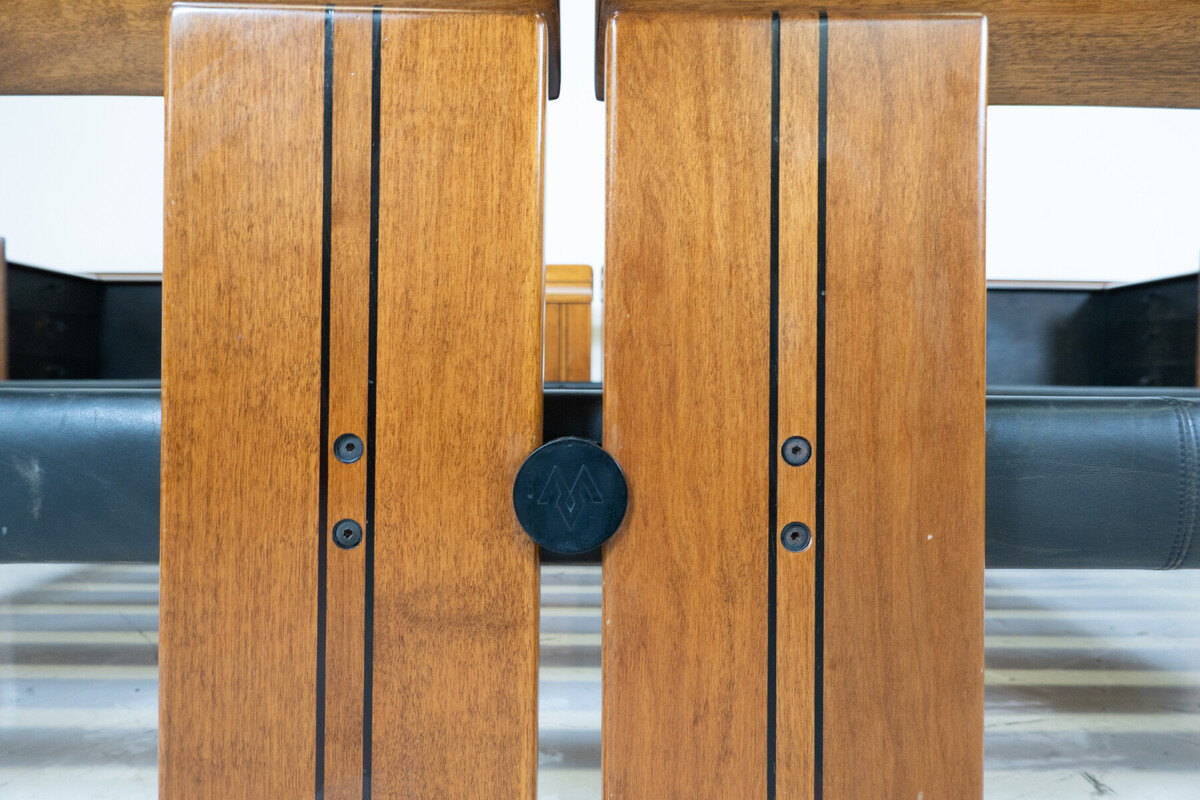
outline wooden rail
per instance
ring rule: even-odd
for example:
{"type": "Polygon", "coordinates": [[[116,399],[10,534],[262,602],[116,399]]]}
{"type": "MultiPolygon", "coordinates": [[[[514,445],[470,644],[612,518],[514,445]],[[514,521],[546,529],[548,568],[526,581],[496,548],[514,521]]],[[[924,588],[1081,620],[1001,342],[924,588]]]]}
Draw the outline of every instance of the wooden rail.
{"type": "MultiPolygon", "coordinates": [[[[4,0],[0,13],[0,95],[162,95],[164,91],[164,39],[171,0],[4,0]]],[[[557,97],[559,80],[558,0],[412,0],[383,0],[362,5],[418,9],[498,10],[539,14],[545,17],[549,49],[548,68],[549,97],[557,97]]],[[[272,0],[281,5],[321,5],[303,0],[272,0]]]]}
{"type": "MultiPolygon", "coordinates": [[[[1200,108],[1200,60],[1195,53],[1200,37],[1200,4],[1191,0],[1159,0],[1153,4],[1132,0],[842,0],[829,6],[829,11],[982,12],[989,17],[989,103],[996,104],[1121,105],[1200,108]]],[[[0,94],[65,94],[160,95],[163,90],[163,35],[169,0],[6,0],[0,18],[0,94]]],[[[558,17],[556,0],[524,0],[546,16],[550,37],[550,97],[558,95],[558,17]]],[[[636,11],[641,0],[601,0],[596,37],[602,41],[605,22],[617,10],[636,11]]],[[[678,7],[721,6],[732,8],[765,5],[755,0],[723,0],[713,3],[680,2],[678,7]]],[[[438,0],[389,0],[384,4],[414,7],[446,5],[438,0]]],[[[474,6],[500,5],[505,0],[471,0],[474,6]]],[[[597,69],[597,92],[602,97],[602,77],[597,69]]],[[[603,48],[597,47],[598,68],[603,48]]]]}
{"type": "MultiPolygon", "coordinates": [[[[1139,0],[836,0],[824,6],[826,11],[853,13],[924,13],[977,12],[987,15],[988,43],[988,103],[998,105],[1079,105],[1200,108],[1200,4],[1194,0],[1158,0],[1152,4],[1139,0]]],[[[674,3],[657,0],[598,0],[596,94],[603,98],[603,45],[607,21],[616,13],[628,14],[668,4],[681,10],[720,9],[731,12],[771,9],[771,3],[763,0],[680,0],[674,3]]]]}

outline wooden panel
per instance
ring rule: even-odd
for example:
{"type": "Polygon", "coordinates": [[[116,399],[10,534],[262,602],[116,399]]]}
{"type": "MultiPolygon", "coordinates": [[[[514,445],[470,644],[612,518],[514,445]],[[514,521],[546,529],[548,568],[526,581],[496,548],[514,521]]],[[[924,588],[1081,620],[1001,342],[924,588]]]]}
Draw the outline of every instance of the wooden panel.
{"type": "Polygon", "coordinates": [[[631,498],[624,526],[604,547],[603,764],[605,797],[763,797],[766,791],[767,761],[768,428],[771,133],[771,16],[738,17],[622,15],[609,37],[609,180],[606,281],[604,445],[625,469],[631,498]]]}
{"type": "Polygon", "coordinates": [[[323,539],[318,508],[321,387],[323,24],[320,12],[215,13],[190,8],[176,12],[170,38],[165,238],[160,638],[160,790],[162,798],[311,796],[315,781],[318,542],[323,539]],[[219,58],[223,70],[214,76],[210,68],[219,58]],[[252,179],[230,180],[242,170],[252,179]]]}
{"type": "Polygon", "coordinates": [[[536,763],[536,723],[538,572],[536,547],[519,527],[512,509],[512,482],[524,458],[541,443],[542,200],[541,181],[545,46],[545,25],[533,15],[386,15],[384,19],[380,155],[379,331],[392,333],[378,349],[378,459],[372,762],[374,798],[533,798],[536,763]]]}
{"type": "Polygon", "coordinates": [[[164,365],[161,792],[171,797],[533,797],[536,761],[537,553],[511,513],[511,480],[541,438],[541,172],[547,29],[539,15],[369,10],[184,7],[173,12],[169,59],[164,365]],[[331,545],[331,531],[341,518],[361,523],[365,541],[351,550],[331,545]],[[351,464],[332,457],[333,444],[343,432],[361,436],[366,454],[351,464]]]}
{"type": "Polygon", "coordinates": [[[572,265],[552,264],[546,266],[546,304],[557,303],[590,304],[592,300],[592,285],[593,275],[592,268],[587,265],[572,265]]]}
{"type": "Polygon", "coordinates": [[[549,382],[585,382],[591,380],[591,332],[592,268],[587,265],[546,265],[546,304],[544,381],[549,382]]]}
{"type": "MultiPolygon", "coordinates": [[[[4,0],[4,13],[0,15],[0,94],[53,94],[162,95],[164,90],[162,44],[171,0],[4,0]]],[[[542,15],[549,30],[549,89],[551,98],[558,96],[558,6],[556,0],[385,0],[371,5],[412,9],[454,9],[542,15]]],[[[316,5],[307,0],[275,0],[278,5],[316,5]]]]}
{"type": "Polygon", "coordinates": [[[828,28],[828,105],[825,393],[824,565],[824,785],[826,797],[980,798],[982,792],[985,340],[985,285],[983,263],[983,105],[979,86],[982,31],[978,20],[869,21],[834,18],[828,28]]]}
{"type": "MultiPolygon", "coordinates": [[[[840,0],[825,7],[832,12],[880,13],[979,12],[988,16],[988,102],[993,104],[1134,106],[1200,108],[1200,61],[1195,50],[1200,38],[1200,4],[1190,0],[1163,0],[1150,6],[1138,0],[840,0]]],[[[603,0],[597,24],[597,96],[603,98],[602,62],[603,37],[608,19],[619,10],[623,13],[650,10],[738,10],[749,13],[779,8],[759,0],[603,0]]]]}
{"type": "Polygon", "coordinates": [[[624,527],[606,546],[604,612],[604,764],[606,797],[978,797],[982,778],[983,385],[984,285],[982,254],[982,25],[978,17],[822,21],[814,14],[759,15],[639,12],[617,16],[608,30],[610,138],[605,441],[630,478],[631,503],[624,527]],[[793,467],[782,458],[781,444],[800,435],[815,447],[810,461],[793,467]],[[781,546],[780,538],[793,521],[809,527],[815,543],[797,553],[781,546]]]}

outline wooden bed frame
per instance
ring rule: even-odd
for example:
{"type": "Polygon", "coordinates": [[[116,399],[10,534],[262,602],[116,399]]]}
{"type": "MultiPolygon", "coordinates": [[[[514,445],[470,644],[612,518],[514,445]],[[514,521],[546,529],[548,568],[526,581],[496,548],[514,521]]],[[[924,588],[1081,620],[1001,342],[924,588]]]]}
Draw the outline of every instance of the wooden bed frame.
{"type": "MultiPolygon", "coordinates": [[[[1135,0],[862,0],[825,7],[746,0],[602,0],[597,9],[597,90],[609,110],[604,443],[630,481],[629,516],[604,551],[603,766],[607,798],[977,798],[982,794],[985,310],[983,192],[986,103],[1200,106],[1200,3],[1166,0],[1150,15],[1135,0]]],[[[200,4],[169,7],[162,0],[12,0],[0,18],[0,93],[165,94],[167,102],[163,376],[160,792],[164,798],[534,798],[537,767],[538,554],[511,510],[513,476],[542,438],[542,375],[577,373],[543,344],[545,285],[573,277],[542,274],[543,104],[557,94],[557,6],[554,0],[427,0],[371,6],[200,4]]]]}

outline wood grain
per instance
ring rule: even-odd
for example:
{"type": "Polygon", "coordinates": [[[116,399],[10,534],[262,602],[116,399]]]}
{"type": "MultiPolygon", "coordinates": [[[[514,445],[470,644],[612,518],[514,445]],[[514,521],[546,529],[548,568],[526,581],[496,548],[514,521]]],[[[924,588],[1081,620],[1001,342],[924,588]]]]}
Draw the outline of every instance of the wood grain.
{"type": "MultiPolygon", "coordinates": [[[[1200,61],[1196,50],[1200,37],[1200,4],[1190,0],[1163,0],[1150,6],[1138,0],[843,0],[823,6],[827,11],[864,14],[978,12],[988,16],[988,103],[1000,105],[1080,105],[1200,108],[1200,61]]],[[[597,96],[603,98],[603,38],[608,20],[616,13],[662,10],[756,13],[781,9],[809,10],[794,4],[772,5],[761,0],[600,0],[597,24],[597,96]]]]}
{"type": "MultiPolygon", "coordinates": [[[[0,94],[162,95],[164,91],[163,37],[172,0],[5,0],[0,19],[0,94]]],[[[549,91],[552,98],[558,95],[558,6],[556,0],[382,0],[371,5],[411,9],[484,11],[540,15],[545,20],[549,42],[549,91]]],[[[315,5],[308,0],[275,0],[275,5],[315,5]]],[[[228,3],[231,8],[244,3],[228,3]]]]}
{"type": "Polygon", "coordinates": [[[833,17],[829,23],[825,432],[824,619],[824,797],[978,798],[982,794],[985,342],[985,286],[983,262],[983,101],[980,83],[983,31],[979,19],[868,20],[833,17]]]}
{"type": "Polygon", "coordinates": [[[768,475],[769,281],[771,130],[771,27],[769,14],[749,17],[621,15],[609,35],[609,179],[606,280],[604,446],[625,469],[631,498],[623,528],[605,545],[603,611],[603,762],[605,798],[765,797],[766,787],[768,475]]]}
{"type": "Polygon", "coordinates": [[[545,308],[544,325],[544,331],[543,380],[549,382],[555,382],[563,380],[562,376],[565,372],[565,309],[564,305],[547,303],[545,308]]]}
{"type": "MultiPolygon", "coordinates": [[[[992,104],[1039,104],[1200,107],[1200,61],[1194,54],[1200,36],[1200,5],[1192,0],[1160,0],[1151,7],[1136,0],[846,0],[828,7],[834,11],[983,12],[989,16],[989,94],[992,104]]],[[[0,94],[114,94],[159,95],[162,91],[162,36],[169,0],[6,0],[0,23],[0,94]]],[[[558,5],[548,0],[459,0],[452,5],[543,13],[551,34],[550,97],[557,96],[558,5]]],[[[619,8],[631,10],[652,3],[660,5],[671,0],[608,0],[598,20],[597,34],[602,35],[607,18],[619,8]]],[[[383,4],[413,7],[446,7],[444,0],[389,0],[383,4]]],[[[739,0],[714,0],[702,4],[711,9],[739,0]]],[[[761,0],[745,0],[743,7],[768,8],[761,0]]],[[[597,90],[602,92],[602,78],[597,75],[597,90]]],[[[604,48],[597,47],[597,67],[604,48]]]]}
{"type": "Polygon", "coordinates": [[[162,798],[295,798],[311,796],[314,788],[317,543],[321,534],[318,515],[321,303],[322,14],[318,11],[211,12],[188,8],[175,11],[169,44],[165,219],[160,641],[160,791],[162,798]]]}
{"type": "Polygon", "coordinates": [[[591,336],[592,268],[587,265],[546,265],[546,295],[544,381],[549,382],[587,382],[591,376],[591,336]]]}
{"type": "MultiPolygon", "coordinates": [[[[368,368],[370,283],[371,189],[372,17],[367,11],[336,10],[333,19],[332,181],[331,193],[329,357],[329,420],[326,453],[332,453],[337,436],[351,432],[366,441],[368,432],[368,368]]],[[[326,579],[325,800],[361,800],[364,764],[363,731],[364,702],[365,546],[350,549],[328,546],[326,579]]],[[[327,493],[328,502],[327,543],[331,541],[332,528],[340,519],[351,519],[363,526],[367,517],[366,495],[368,454],[351,464],[329,458],[327,493]]]]}
{"type": "Polygon", "coordinates": [[[797,467],[785,463],[780,450],[790,436],[804,437],[811,445],[817,442],[817,197],[819,38],[816,14],[787,14],[780,22],[780,87],[778,329],[778,436],[772,450],[777,463],[777,524],[773,544],[776,554],[776,798],[812,798],[814,785],[815,597],[815,547],[792,553],[778,545],[778,537],[788,523],[799,522],[816,532],[816,459],[797,467]]]}
{"type": "Polygon", "coordinates": [[[422,797],[533,797],[535,784],[538,568],[536,548],[518,527],[511,508],[511,480],[541,438],[542,142],[547,50],[546,22],[536,14],[300,9],[185,7],[174,10],[169,57],[164,360],[161,791],[163,797],[363,797],[422,797]],[[343,517],[364,523],[366,543],[348,551],[330,545],[330,528],[343,517]],[[335,438],[349,431],[367,441],[367,455],[351,465],[329,456],[335,438]],[[328,330],[328,432],[321,438],[323,321],[328,330]],[[326,30],[333,19],[329,137],[325,133],[326,30]],[[372,297],[373,209],[378,208],[377,302],[372,297]],[[328,315],[323,313],[323,236],[329,234],[328,315]],[[326,458],[327,525],[321,525],[322,458],[326,458]],[[376,100],[380,125],[376,151],[372,144],[376,100]],[[370,519],[373,468],[376,518],[370,519]]]}
{"type": "Polygon", "coordinates": [[[542,158],[546,52],[544,22],[534,15],[416,15],[384,14],[380,157],[379,325],[377,459],[373,792],[375,798],[534,798],[536,763],[538,564],[536,547],[516,523],[511,485],[524,458],[541,443],[542,280],[542,158]]]}
{"type": "Polygon", "coordinates": [[[631,503],[626,522],[604,551],[604,786],[606,797],[762,797],[773,768],[775,797],[837,797],[978,797],[982,780],[983,376],[984,284],[982,257],[982,26],[979,18],[833,20],[829,25],[826,209],[819,166],[821,27],[815,14],[788,11],[779,23],[778,434],[771,432],[771,17],[736,13],[644,13],[619,14],[608,30],[610,136],[605,441],[630,478],[631,503]],[[800,553],[780,548],[779,533],[793,520],[810,526],[817,544],[800,553]],[[784,464],[780,444],[796,434],[816,447],[809,464],[784,464]],[[770,526],[772,460],[776,472],[775,525],[770,526]],[[767,587],[774,558],[774,628],[767,587]]]}

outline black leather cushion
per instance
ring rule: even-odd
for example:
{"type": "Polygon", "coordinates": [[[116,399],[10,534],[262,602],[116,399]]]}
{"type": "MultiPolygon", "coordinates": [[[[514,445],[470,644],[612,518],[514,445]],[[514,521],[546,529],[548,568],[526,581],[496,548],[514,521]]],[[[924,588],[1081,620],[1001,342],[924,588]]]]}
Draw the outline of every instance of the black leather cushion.
{"type": "Polygon", "coordinates": [[[987,407],[987,567],[1001,567],[1174,569],[1200,566],[1200,547],[1195,547],[1200,509],[1198,478],[1197,421],[1200,401],[1178,397],[1030,397],[989,395],[987,407]]]}
{"type": "MultiPolygon", "coordinates": [[[[1198,569],[1199,566],[1200,466],[1197,425],[1200,391],[1160,390],[1076,387],[989,388],[987,411],[987,567],[1198,569]]],[[[158,561],[160,393],[155,383],[31,382],[0,383],[0,562],[73,561],[158,561]]],[[[598,385],[583,387],[551,386],[546,394],[547,432],[598,436],[602,395],[598,385]]]]}

